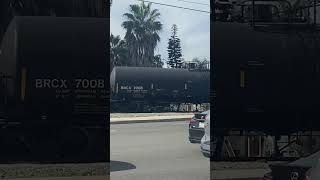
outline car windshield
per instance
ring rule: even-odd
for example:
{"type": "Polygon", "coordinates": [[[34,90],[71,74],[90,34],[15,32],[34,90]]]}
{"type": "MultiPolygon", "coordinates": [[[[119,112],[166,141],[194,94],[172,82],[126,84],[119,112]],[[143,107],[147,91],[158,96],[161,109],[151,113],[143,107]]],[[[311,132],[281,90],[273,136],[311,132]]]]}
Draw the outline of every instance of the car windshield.
{"type": "Polygon", "coordinates": [[[210,115],[210,110],[206,111],[205,110],[206,115],[210,115]]]}
{"type": "Polygon", "coordinates": [[[208,110],[203,112],[202,113],[202,114],[206,114],[206,115],[210,113],[210,110],[208,110]]]}
{"type": "Polygon", "coordinates": [[[206,115],[210,112],[208,111],[203,111],[205,112],[197,113],[195,114],[195,118],[198,119],[205,119],[206,115]]]}

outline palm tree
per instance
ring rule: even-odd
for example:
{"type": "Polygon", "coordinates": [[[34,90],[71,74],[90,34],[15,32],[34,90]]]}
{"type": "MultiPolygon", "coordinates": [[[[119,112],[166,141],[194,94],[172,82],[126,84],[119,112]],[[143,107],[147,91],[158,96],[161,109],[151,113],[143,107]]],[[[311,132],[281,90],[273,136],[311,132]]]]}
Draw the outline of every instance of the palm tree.
{"type": "Polygon", "coordinates": [[[110,65],[111,71],[114,66],[120,66],[129,65],[128,60],[128,55],[127,57],[128,52],[125,41],[121,40],[120,36],[115,36],[111,34],[110,37],[110,65]]]}
{"type": "Polygon", "coordinates": [[[162,23],[158,19],[160,16],[158,9],[151,9],[151,3],[146,5],[143,1],[139,6],[138,4],[130,5],[129,12],[124,14],[125,19],[127,20],[122,23],[122,27],[127,30],[126,31],[125,39],[128,45],[129,52],[129,56],[132,60],[136,66],[151,66],[153,63],[154,54],[154,50],[157,44],[160,40],[159,33],[162,29],[162,23]]]}

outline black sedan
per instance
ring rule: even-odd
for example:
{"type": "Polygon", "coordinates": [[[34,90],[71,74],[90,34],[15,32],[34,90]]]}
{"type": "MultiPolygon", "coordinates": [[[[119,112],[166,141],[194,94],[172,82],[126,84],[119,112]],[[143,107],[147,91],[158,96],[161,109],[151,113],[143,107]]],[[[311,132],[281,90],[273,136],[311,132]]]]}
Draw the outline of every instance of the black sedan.
{"type": "Polygon", "coordinates": [[[189,126],[189,141],[192,143],[200,143],[201,141],[201,139],[204,135],[204,124],[205,118],[209,111],[204,111],[206,112],[196,113],[195,113],[193,117],[190,119],[189,126]]]}
{"type": "Polygon", "coordinates": [[[280,164],[276,164],[270,165],[271,173],[266,174],[263,179],[264,180],[320,180],[320,151],[311,155],[290,163],[280,164]]]}

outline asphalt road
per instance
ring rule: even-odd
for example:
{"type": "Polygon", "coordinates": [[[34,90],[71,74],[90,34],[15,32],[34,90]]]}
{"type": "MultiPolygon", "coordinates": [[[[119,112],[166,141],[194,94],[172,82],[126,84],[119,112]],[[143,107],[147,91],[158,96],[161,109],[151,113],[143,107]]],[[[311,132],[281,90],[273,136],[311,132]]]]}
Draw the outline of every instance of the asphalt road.
{"type": "MultiPolygon", "coordinates": [[[[185,180],[206,180],[210,179],[209,164],[209,160],[202,155],[200,149],[199,144],[191,144],[188,140],[188,133],[187,122],[164,122],[160,123],[144,123],[122,124],[111,125],[111,175],[111,180],[185,180]]],[[[23,178],[20,174],[17,180],[29,180],[33,179],[40,180],[101,180],[106,180],[110,179],[108,176],[102,175],[101,171],[101,167],[105,167],[104,164],[97,164],[87,165],[83,164],[82,166],[76,164],[77,170],[72,177],[46,177],[36,176],[23,178]],[[81,176],[85,172],[91,172],[90,167],[97,167],[96,175],[92,176],[81,176]],[[98,169],[100,173],[97,173],[98,169]]],[[[258,180],[251,177],[258,177],[264,174],[266,170],[262,169],[250,170],[225,169],[221,170],[213,170],[211,178],[217,180],[258,180]]],[[[1,175],[1,173],[5,168],[0,169],[0,180],[10,175],[11,178],[16,177],[11,171],[3,171],[7,176],[1,175]]],[[[30,175],[30,170],[26,169],[25,174],[30,175]]],[[[227,165],[226,163],[222,163],[221,166],[227,165]]],[[[42,175],[48,170],[44,169],[46,171],[40,174],[42,175]]],[[[21,166],[19,171],[15,172],[19,174],[21,166]]],[[[61,168],[58,168],[60,173],[61,168]]],[[[217,165],[211,167],[217,167],[217,165]]]]}
{"type": "Polygon", "coordinates": [[[191,144],[188,140],[188,128],[186,120],[185,122],[171,122],[149,123],[123,124],[111,125],[111,133],[111,180],[206,180],[210,179],[210,170],[209,159],[204,157],[200,150],[199,144],[191,144]]]}

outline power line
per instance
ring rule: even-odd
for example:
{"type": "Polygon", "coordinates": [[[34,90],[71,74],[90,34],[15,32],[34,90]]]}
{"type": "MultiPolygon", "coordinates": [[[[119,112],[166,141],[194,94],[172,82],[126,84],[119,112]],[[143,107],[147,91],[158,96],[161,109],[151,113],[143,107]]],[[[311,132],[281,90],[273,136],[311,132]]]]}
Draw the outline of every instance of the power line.
{"type": "Polygon", "coordinates": [[[211,12],[197,9],[189,8],[178,6],[166,4],[156,2],[143,0],[136,0],[139,1],[149,2],[155,4],[166,6],[177,8],[189,10],[194,11],[205,13],[209,13],[211,12]]]}
{"type": "Polygon", "coordinates": [[[191,1],[180,0],[176,0],[179,1],[189,3],[203,5],[210,6],[210,4],[203,3],[191,1]]]}

